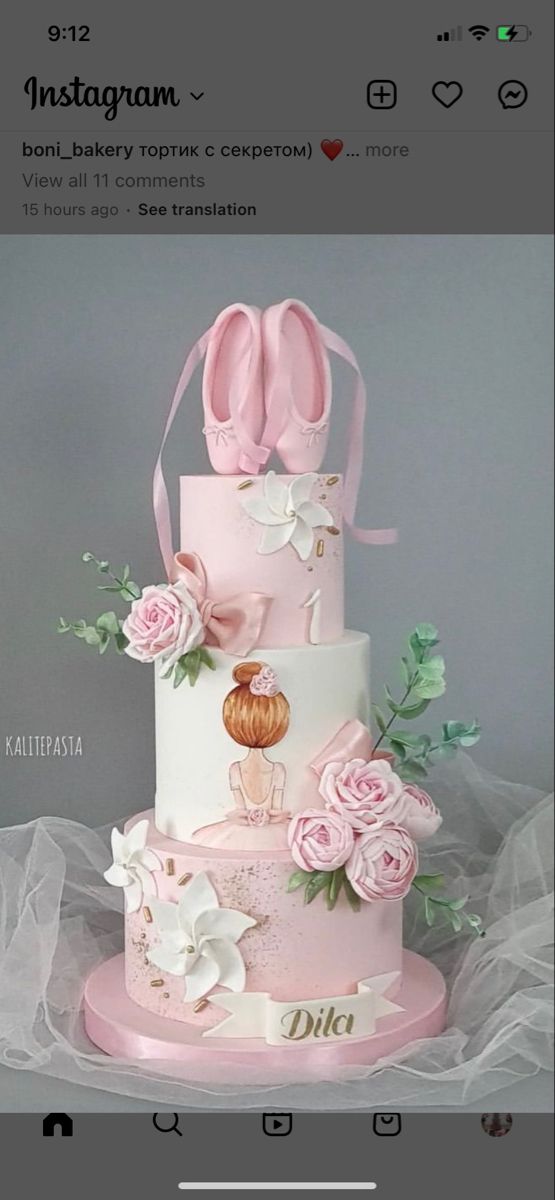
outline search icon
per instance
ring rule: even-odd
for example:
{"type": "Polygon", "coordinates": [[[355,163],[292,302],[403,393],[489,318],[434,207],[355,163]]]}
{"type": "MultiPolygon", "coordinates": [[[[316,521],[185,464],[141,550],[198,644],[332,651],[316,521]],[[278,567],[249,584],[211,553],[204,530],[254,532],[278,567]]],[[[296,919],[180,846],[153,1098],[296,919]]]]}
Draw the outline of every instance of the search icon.
{"type": "Polygon", "coordinates": [[[178,1125],[179,1118],[177,1113],[169,1114],[163,1114],[153,1113],[153,1124],[157,1130],[164,1133],[169,1132],[176,1132],[179,1136],[183,1136],[178,1125]],[[161,1120],[165,1121],[169,1119],[171,1123],[167,1125],[159,1123],[161,1120]]]}

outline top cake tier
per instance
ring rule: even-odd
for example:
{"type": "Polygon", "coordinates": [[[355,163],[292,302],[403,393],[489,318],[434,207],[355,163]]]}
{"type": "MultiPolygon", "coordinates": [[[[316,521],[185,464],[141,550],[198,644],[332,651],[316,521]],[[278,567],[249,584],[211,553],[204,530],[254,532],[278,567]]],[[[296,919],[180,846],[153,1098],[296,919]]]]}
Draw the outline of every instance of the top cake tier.
{"type": "Polygon", "coordinates": [[[182,476],[180,482],[181,511],[180,544],[182,552],[197,554],[204,566],[208,598],[226,601],[245,593],[263,593],[272,599],[257,645],[261,647],[278,647],[337,641],[344,633],[344,578],[343,574],[342,477],[336,474],[277,475],[272,472],[259,477],[231,476],[182,476]]]}

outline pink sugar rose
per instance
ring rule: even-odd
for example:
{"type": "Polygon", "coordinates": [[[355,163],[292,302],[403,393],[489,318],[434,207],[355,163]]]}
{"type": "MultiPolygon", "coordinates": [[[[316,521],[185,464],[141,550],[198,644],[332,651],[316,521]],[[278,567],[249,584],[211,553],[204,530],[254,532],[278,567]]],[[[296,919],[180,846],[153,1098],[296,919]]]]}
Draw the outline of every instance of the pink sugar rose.
{"type": "Polygon", "coordinates": [[[404,790],[405,806],[402,824],[414,839],[421,840],[431,836],[437,831],[442,822],[442,816],[427,792],[415,784],[406,784],[404,790]]]}
{"type": "Polygon", "coordinates": [[[386,824],[371,828],[364,834],[355,838],[352,853],[346,864],[346,874],[355,892],[365,901],[386,900],[400,900],[407,894],[418,868],[418,856],[416,846],[406,830],[396,825],[386,824]]]}
{"type": "Polygon", "coordinates": [[[129,643],[126,648],[126,654],[144,663],[160,660],[168,670],[183,655],[204,641],[205,631],[197,604],[183,581],[179,581],[166,587],[148,586],[143,589],[141,597],[132,602],[131,610],[122,627],[129,643]]]}
{"type": "Polygon", "coordinates": [[[321,776],[319,790],[325,802],[326,809],[343,817],[356,831],[363,832],[377,822],[402,823],[404,811],[404,792],[402,782],[386,759],[375,759],[368,761],[357,758],[346,763],[332,762],[326,765],[321,776]]]}
{"type": "Polygon", "coordinates": [[[251,808],[248,812],[247,816],[248,824],[253,826],[258,827],[268,824],[270,819],[268,812],[261,808],[251,808]]]}
{"type": "Polygon", "coordinates": [[[317,870],[332,871],[344,865],[353,850],[354,836],[352,828],[339,816],[333,813],[314,809],[308,809],[293,816],[288,826],[288,840],[294,862],[302,869],[308,871],[317,870]]]}

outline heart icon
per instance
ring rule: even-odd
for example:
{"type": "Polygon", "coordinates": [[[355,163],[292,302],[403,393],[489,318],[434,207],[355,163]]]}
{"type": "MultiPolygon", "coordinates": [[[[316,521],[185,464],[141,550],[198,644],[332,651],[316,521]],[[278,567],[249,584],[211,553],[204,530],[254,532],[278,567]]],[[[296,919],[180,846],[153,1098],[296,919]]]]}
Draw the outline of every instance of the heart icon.
{"type": "Polygon", "coordinates": [[[457,81],[437,81],[432,88],[432,93],[436,100],[444,107],[449,108],[459,100],[463,93],[462,85],[457,81]]]}
{"type": "Polygon", "coordinates": [[[324,154],[325,154],[331,162],[340,154],[343,149],[344,144],[341,139],[337,138],[333,140],[327,139],[322,140],[321,144],[321,148],[324,154]]]}

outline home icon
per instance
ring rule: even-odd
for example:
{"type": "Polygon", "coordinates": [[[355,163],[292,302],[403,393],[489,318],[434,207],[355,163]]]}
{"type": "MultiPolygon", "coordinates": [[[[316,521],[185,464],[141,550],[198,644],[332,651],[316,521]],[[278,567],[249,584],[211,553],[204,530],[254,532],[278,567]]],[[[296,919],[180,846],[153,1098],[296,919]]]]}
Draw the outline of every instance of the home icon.
{"type": "Polygon", "coordinates": [[[69,1137],[73,1136],[73,1119],[66,1114],[62,1113],[50,1113],[43,1120],[43,1136],[52,1136],[59,1131],[62,1137],[69,1137]]]}

